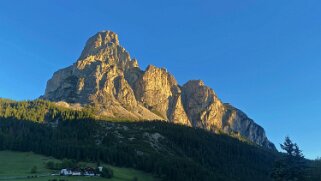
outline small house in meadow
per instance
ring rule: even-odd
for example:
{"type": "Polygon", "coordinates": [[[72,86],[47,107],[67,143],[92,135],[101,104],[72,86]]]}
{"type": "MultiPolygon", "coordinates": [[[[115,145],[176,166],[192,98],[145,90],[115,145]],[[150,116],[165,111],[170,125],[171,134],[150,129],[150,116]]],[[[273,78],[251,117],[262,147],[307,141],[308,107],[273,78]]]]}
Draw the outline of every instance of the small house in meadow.
{"type": "Polygon", "coordinates": [[[71,169],[70,169],[64,168],[66,169],[61,169],[60,174],[60,175],[67,176],[72,175],[72,173],[73,173],[71,169]]]}

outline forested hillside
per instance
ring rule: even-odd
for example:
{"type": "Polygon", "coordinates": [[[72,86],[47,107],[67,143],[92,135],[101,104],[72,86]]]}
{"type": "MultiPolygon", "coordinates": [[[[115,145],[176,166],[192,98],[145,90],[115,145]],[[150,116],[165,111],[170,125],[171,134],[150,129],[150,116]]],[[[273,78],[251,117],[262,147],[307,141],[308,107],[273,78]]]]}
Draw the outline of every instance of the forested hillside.
{"type": "Polygon", "coordinates": [[[193,129],[188,127],[160,122],[148,122],[126,123],[107,122],[88,120],[61,121],[57,127],[53,127],[47,124],[41,124],[29,121],[10,119],[12,118],[1,118],[0,123],[0,150],[32,151],[41,154],[53,156],[57,158],[70,158],[72,159],[98,162],[104,162],[112,165],[130,167],[150,172],[165,180],[269,180],[269,173],[277,154],[261,148],[244,143],[230,137],[222,135],[216,135],[200,129],[193,129]]]}
{"type": "Polygon", "coordinates": [[[238,140],[225,135],[219,135],[199,129],[157,121],[137,122],[102,121],[102,117],[98,118],[94,116],[94,110],[90,108],[85,108],[81,110],[73,110],[58,106],[54,103],[42,100],[18,102],[4,99],[0,99],[0,149],[5,150],[30,151],[58,158],[69,158],[79,160],[97,161],[119,166],[123,166],[135,168],[150,172],[165,180],[242,180],[256,178],[262,180],[269,180],[269,173],[277,154],[259,147],[238,140]]]}
{"type": "MultiPolygon", "coordinates": [[[[18,102],[0,98],[0,150],[32,151],[41,154],[55,157],[59,159],[66,158],[82,161],[103,162],[111,165],[129,167],[149,172],[164,180],[231,180],[235,181],[252,180],[268,181],[275,161],[279,158],[280,154],[249,143],[241,139],[236,139],[224,134],[215,134],[202,129],[158,121],[133,122],[114,120],[95,116],[95,110],[89,107],[78,110],[69,109],[48,101],[40,100],[18,102]]],[[[320,179],[319,171],[321,161],[309,162],[308,170],[310,174],[309,179],[314,180],[320,179]]]]}
{"type": "MultiPolygon", "coordinates": [[[[165,180],[270,180],[270,174],[275,160],[280,157],[279,153],[273,152],[240,139],[236,139],[224,134],[215,134],[201,129],[157,121],[133,122],[114,120],[95,116],[95,110],[89,107],[78,110],[69,109],[48,101],[40,100],[18,102],[0,98],[0,150],[30,151],[58,158],[68,158],[83,161],[103,162],[117,166],[131,167],[152,173],[165,180]]],[[[309,162],[308,171],[310,175],[309,180],[317,180],[321,178],[319,173],[320,167],[320,161],[309,162]]]]}
{"type": "Polygon", "coordinates": [[[40,123],[47,122],[52,122],[50,123],[56,122],[60,120],[70,120],[86,118],[94,118],[98,119],[93,113],[93,108],[88,107],[80,110],[75,110],[66,108],[62,106],[58,106],[57,104],[52,102],[39,99],[32,101],[15,101],[7,99],[0,98],[0,117],[5,118],[13,118],[19,120],[27,120],[40,123]]]}

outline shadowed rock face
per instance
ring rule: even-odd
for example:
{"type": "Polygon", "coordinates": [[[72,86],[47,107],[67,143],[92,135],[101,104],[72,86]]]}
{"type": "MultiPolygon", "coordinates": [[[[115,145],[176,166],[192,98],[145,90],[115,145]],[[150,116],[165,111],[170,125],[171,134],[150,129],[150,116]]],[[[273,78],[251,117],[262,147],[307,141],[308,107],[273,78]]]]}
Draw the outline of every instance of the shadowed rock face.
{"type": "Polygon", "coordinates": [[[131,59],[130,54],[119,44],[118,35],[110,31],[104,31],[96,34],[88,40],[79,58],[73,65],[55,72],[52,78],[48,81],[45,93],[42,98],[54,101],[63,101],[69,103],[75,103],[83,105],[93,105],[98,108],[100,114],[114,118],[130,119],[137,120],[152,120],[157,119],[201,128],[215,132],[224,132],[228,134],[236,133],[259,145],[266,147],[270,149],[275,149],[274,145],[270,142],[265,135],[264,129],[258,125],[239,110],[227,104],[222,103],[212,89],[206,86],[202,80],[195,80],[189,81],[180,87],[174,77],[163,68],[158,68],[152,65],[148,66],[145,71],[141,70],[136,59],[131,59]]]}

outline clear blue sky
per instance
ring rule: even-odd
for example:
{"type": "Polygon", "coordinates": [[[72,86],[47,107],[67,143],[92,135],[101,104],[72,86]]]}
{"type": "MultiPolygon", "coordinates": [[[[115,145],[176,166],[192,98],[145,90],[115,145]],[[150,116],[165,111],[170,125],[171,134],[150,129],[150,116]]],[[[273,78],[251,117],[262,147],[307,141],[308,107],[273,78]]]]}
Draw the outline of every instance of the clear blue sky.
{"type": "Polygon", "coordinates": [[[119,34],[121,44],[129,51],[132,57],[136,57],[143,69],[149,64],[167,68],[181,84],[190,79],[201,79],[214,90],[223,101],[231,103],[245,112],[265,129],[268,137],[278,146],[287,134],[297,142],[308,158],[315,158],[321,155],[321,37],[321,0],[315,0],[194,0],[161,0],[157,1],[125,0],[102,1],[56,0],[38,0],[28,1],[0,0],[0,96],[18,100],[33,99],[43,94],[46,82],[56,70],[72,64],[78,58],[86,40],[98,31],[111,30],[119,34]]]}

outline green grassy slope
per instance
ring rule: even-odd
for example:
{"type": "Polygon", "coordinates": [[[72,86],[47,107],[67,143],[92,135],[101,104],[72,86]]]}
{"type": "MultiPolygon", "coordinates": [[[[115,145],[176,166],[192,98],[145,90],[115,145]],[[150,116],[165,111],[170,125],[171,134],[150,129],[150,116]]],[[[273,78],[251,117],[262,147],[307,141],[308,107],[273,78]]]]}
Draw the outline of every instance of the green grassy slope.
{"type": "MultiPolygon", "coordinates": [[[[98,177],[71,177],[51,176],[51,173],[56,173],[59,171],[50,170],[45,167],[45,162],[51,161],[58,162],[59,160],[53,158],[40,155],[29,152],[0,151],[0,180],[5,180],[20,181],[24,180],[33,181],[46,181],[56,178],[57,180],[62,179],[66,179],[69,181],[84,181],[88,180],[93,181],[101,181],[105,180],[112,181],[132,181],[135,176],[140,181],[157,181],[151,174],[144,173],[144,172],[128,168],[113,167],[108,165],[112,169],[114,173],[114,177],[111,179],[106,179],[98,177]],[[37,166],[37,174],[31,174],[30,171],[33,166],[37,166]],[[29,176],[33,176],[38,174],[39,178],[23,178],[29,176]]],[[[93,163],[81,163],[93,167],[96,165],[93,163]]]]}

